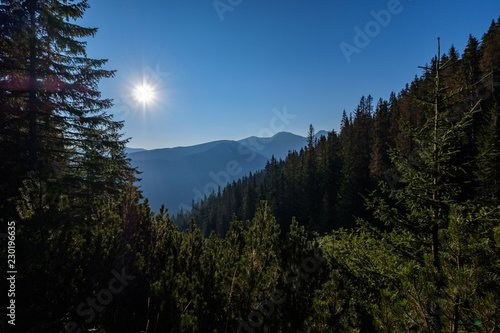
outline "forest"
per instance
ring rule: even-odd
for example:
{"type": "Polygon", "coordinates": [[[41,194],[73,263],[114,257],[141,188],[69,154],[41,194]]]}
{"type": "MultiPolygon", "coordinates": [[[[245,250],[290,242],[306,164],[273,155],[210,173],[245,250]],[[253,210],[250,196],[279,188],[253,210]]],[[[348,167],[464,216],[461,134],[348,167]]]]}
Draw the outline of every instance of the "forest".
{"type": "MultiPolygon", "coordinates": [[[[462,55],[453,47],[445,52],[439,51],[421,68],[423,73],[387,100],[363,96],[355,110],[343,114],[340,130],[314,140],[315,128],[310,124],[308,144],[300,151],[291,151],[284,160],[271,159],[262,171],[248,175],[192,205],[192,209],[170,217],[167,206],[155,214],[141,193],[138,171],[131,167],[124,150],[123,122],[115,121],[109,111],[114,102],[100,95],[99,80],[112,78],[116,72],[105,69],[106,59],[87,58],[85,37],[92,37],[98,30],[71,23],[85,14],[87,1],[0,1],[0,232],[9,234],[14,224],[16,257],[15,320],[2,314],[1,332],[438,332],[500,332],[500,18],[493,21],[480,40],[470,35],[462,55]]],[[[7,269],[2,269],[3,292],[9,290],[7,269]]],[[[2,258],[8,258],[6,238],[0,240],[2,258]]]]}

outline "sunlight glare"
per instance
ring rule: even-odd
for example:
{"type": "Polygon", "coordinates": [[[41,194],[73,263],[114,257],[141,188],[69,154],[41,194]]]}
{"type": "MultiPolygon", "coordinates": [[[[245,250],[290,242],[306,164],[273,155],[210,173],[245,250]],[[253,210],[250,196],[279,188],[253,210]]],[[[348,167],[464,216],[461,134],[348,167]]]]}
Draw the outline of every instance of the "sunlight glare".
{"type": "Polygon", "coordinates": [[[135,94],[137,100],[145,104],[152,101],[154,97],[154,95],[153,91],[150,87],[146,85],[144,85],[136,87],[135,94]]]}

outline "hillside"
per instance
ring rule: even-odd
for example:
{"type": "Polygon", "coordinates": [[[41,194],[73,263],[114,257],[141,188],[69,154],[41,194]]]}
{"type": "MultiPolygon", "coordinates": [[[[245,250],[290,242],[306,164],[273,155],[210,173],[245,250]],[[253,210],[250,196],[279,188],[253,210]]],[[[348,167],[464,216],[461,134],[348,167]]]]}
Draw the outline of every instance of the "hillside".
{"type": "MultiPolygon", "coordinates": [[[[461,55],[453,46],[442,54],[438,38],[436,52],[420,74],[386,100],[362,95],[357,106],[343,113],[339,131],[316,132],[311,124],[306,138],[283,132],[269,138],[250,137],[240,141],[222,140],[193,146],[151,150],[127,147],[123,121],[116,121],[110,111],[114,102],[100,93],[101,79],[115,77],[105,59],[89,59],[86,39],[95,35],[98,29],[77,25],[90,4],[85,1],[0,1],[0,242],[0,257],[5,258],[2,332],[62,333],[103,332],[109,333],[166,332],[216,333],[241,332],[305,333],[330,332],[499,332],[500,318],[500,18],[492,23],[480,40],[471,35],[461,55]]],[[[316,14],[307,18],[304,5],[284,1],[263,10],[250,2],[235,10],[225,27],[254,59],[282,48],[269,38],[262,49],[249,48],[249,29],[273,11],[291,22],[288,26],[266,21],[284,31],[297,28],[283,37],[299,34],[310,42],[304,23],[326,30],[316,14]],[[238,26],[247,11],[248,26],[238,26]]],[[[227,43],[220,65],[236,59],[236,66],[214,66],[214,73],[229,72],[234,90],[223,92],[228,96],[242,92],[260,98],[249,86],[259,84],[259,91],[276,93],[274,84],[262,80],[282,72],[281,81],[315,87],[300,74],[289,70],[270,72],[276,65],[262,67],[267,74],[255,82],[233,69],[256,66],[228,52],[235,44],[227,43]]],[[[204,47],[218,49],[212,32],[180,12],[160,10],[137,3],[137,7],[124,6],[134,17],[133,23],[114,6],[100,14],[115,14],[118,21],[139,28],[138,18],[155,26],[155,36],[167,37],[168,31],[156,27],[159,20],[138,10],[155,10],[165,22],[177,18],[172,34],[187,43],[181,27],[203,32],[204,47]]],[[[373,28],[391,20],[395,30],[399,3],[390,1],[386,10],[373,11],[364,31],[373,37],[373,28]]],[[[291,60],[276,52],[274,60],[292,65],[317,62],[313,56],[322,53],[315,45],[284,38],[307,53],[291,60]]],[[[214,103],[183,120],[198,118],[206,128],[202,115],[220,121],[216,99],[233,106],[228,120],[233,120],[237,104],[207,92],[214,103]]],[[[134,50],[131,37],[120,30],[120,36],[108,35],[103,51],[112,50],[123,36],[130,51],[145,54],[159,45],[134,50]]],[[[316,96],[287,86],[285,97],[299,91],[306,107],[315,110],[316,96]]],[[[144,79],[137,105],[155,101],[144,79]]],[[[452,9],[446,17],[433,8],[443,28],[458,17],[452,9]]],[[[215,10],[233,11],[235,3],[214,2],[215,10]]],[[[221,76],[199,75],[216,88],[221,76]]],[[[484,8],[453,2],[466,13],[484,8]]],[[[189,51],[181,47],[178,51],[190,66],[189,51]]],[[[196,13],[192,3],[165,1],[161,4],[179,3],[196,13]]],[[[195,101],[202,89],[185,91],[195,101]]],[[[369,52],[351,48],[357,55],[372,58],[369,52]]],[[[330,95],[332,90],[322,85],[321,95],[330,95]]],[[[420,48],[412,39],[404,47],[420,48]]],[[[347,76],[330,77],[344,84],[347,76]]],[[[413,4],[427,13],[430,6],[413,4]]],[[[320,6],[308,6],[319,12],[326,11],[320,6]]],[[[380,77],[368,80],[377,86],[380,77]]],[[[384,33],[371,47],[389,35],[384,33]]],[[[355,16],[344,15],[351,24],[355,16]]],[[[390,70],[401,76],[396,65],[390,70]]],[[[430,24],[424,28],[440,30],[430,24]]]]}
{"type": "MultiPolygon", "coordinates": [[[[269,138],[250,137],[238,141],[222,140],[192,146],[146,150],[129,150],[128,156],[131,160],[132,166],[137,167],[140,172],[140,188],[154,210],[158,211],[161,205],[165,205],[173,215],[181,210],[190,210],[193,199],[196,203],[214,192],[224,189],[225,185],[251,173],[263,169],[266,163],[273,156],[279,159],[285,157],[289,151],[298,151],[306,145],[306,138],[288,132],[280,132],[269,138]]],[[[316,134],[317,138],[325,134],[325,131],[321,131],[316,134]]]]}
{"type": "MultiPolygon", "coordinates": [[[[462,58],[454,47],[441,57],[439,74],[442,93],[439,108],[443,110],[441,116],[436,116],[435,78],[437,74],[437,59],[433,58],[423,74],[397,93],[392,93],[389,100],[380,99],[375,102],[372,96],[362,97],[356,109],[351,112],[344,111],[340,133],[332,131],[315,143],[298,152],[289,153],[283,160],[275,159],[267,163],[263,170],[241,179],[227,187],[220,195],[214,195],[193,206],[191,211],[176,217],[177,224],[186,227],[190,219],[194,218],[206,237],[212,230],[224,236],[234,218],[245,220],[254,216],[256,203],[264,199],[268,202],[282,229],[287,229],[293,217],[310,231],[327,232],[341,228],[354,228],[359,217],[375,226],[383,227],[383,223],[376,219],[366,207],[366,200],[375,191],[380,194],[380,181],[392,188],[402,186],[400,173],[397,169],[402,157],[395,161],[390,158],[395,155],[409,156],[411,170],[418,170],[423,149],[433,145],[431,139],[418,137],[425,131],[443,122],[455,126],[471,110],[475,111],[470,117],[467,130],[452,142],[453,146],[460,154],[452,158],[454,165],[447,176],[454,175],[456,196],[462,200],[474,200],[483,195],[483,200],[494,203],[500,195],[500,160],[497,154],[499,138],[498,105],[498,90],[500,78],[489,70],[495,68],[500,47],[491,40],[489,46],[480,45],[474,37],[470,37],[462,58]],[[496,154],[484,153],[494,147],[496,154]]],[[[490,35],[496,30],[492,24],[490,35]]]]}

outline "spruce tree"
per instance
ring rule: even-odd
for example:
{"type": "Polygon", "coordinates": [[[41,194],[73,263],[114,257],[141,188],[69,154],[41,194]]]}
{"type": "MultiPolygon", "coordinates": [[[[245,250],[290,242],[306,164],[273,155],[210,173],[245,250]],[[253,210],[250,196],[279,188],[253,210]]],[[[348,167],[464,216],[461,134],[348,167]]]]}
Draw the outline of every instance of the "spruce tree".
{"type": "Polygon", "coordinates": [[[452,116],[453,109],[445,101],[450,100],[440,85],[440,61],[436,61],[434,100],[431,106],[434,110],[434,116],[429,118],[421,129],[407,127],[416,148],[411,155],[402,155],[393,151],[392,161],[399,172],[400,187],[394,188],[390,191],[391,202],[375,195],[369,202],[369,207],[374,210],[375,217],[389,225],[391,231],[381,232],[365,225],[365,229],[376,236],[375,245],[381,249],[391,248],[394,255],[385,254],[386,258],[376,270],[383,270],[381,284],[389,287],[380,294],[379,306],[374,307],[374,320],[390,330],[403,330],[414,329],[439,332],[449,329],[453,332],[473,329],[474,316],[490,328],[496,324],[485,324],[490,313],[485,308],[498,309],[498,303],[489,297],[499,294],[493,286],[498,277],[492,272],[498,261],[498,250],[488,244],[493,243],[493,233],[499,222],[498,207],[478,204],[463,200],[460,195],[462,178],[465,163],[456,158],[463,148],[464,137],[472,123],[473,115],[478,112],[478,103],[459,119],[452,116]],[[492,265],[480,261],[486,251],[492,254],[492,265]],[[388,322],[387,312],[392,318],[388,322]],[[474,229],[481,232],[476,235],[474,229]]]}
{"type": "Polygon", "coordinates": [[[119,200],[126,186],[135,180],[134,170],[130,168],[124,152],[125,140],[121,139],[120,130],[124,124],[116,121],[105,111],[112,106],[111,100],[102,98],[98,88],[99,80],[113,76],[115,72],[103,68],[108,60],[87,58],[85,38],[94,36],[98,29],[79,26],[76,22],[89,6],[87,1],[27,0],[5,0],[0,5],[0,107],[2,111],[0,118],[0,152],[2,160],[10,162],[1,166],[2,192],[0,206],[9,213],[2,217],[18,221],[18,246],[24,250],[19,253],[19,261],[27,264],[19,280],[19,302],[26,305],[25,311],[20,310],[20,329],[53,330],[62,325],[65,314],[74,310],[82,297],[88,296],[106,277],[95,278],[95,273],[113,269],[121,246],[109,239],[120,239],[121,227],[118,217],[119,200]],[[2,182],[7,175],[13,175],[9,181],[2,182]]]}

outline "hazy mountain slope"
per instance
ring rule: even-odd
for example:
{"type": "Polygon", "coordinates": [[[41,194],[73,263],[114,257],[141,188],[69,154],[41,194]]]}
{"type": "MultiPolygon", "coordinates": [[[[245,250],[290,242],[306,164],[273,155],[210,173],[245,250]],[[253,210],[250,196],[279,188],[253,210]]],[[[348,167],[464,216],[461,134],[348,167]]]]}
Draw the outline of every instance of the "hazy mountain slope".
{"type": "MultiPolygon", "coordinates": [[[[273,155],[277,158],[284,158],[290,150],[299,150],[306,145],[306,138],[291,133],[281,132],[269,138],[250,137],[239,141],[221,140],[188,147],[180,147],[149,150],[128,150],[133,166],[142,172],[140,185],[145,197],[149,199],[152,208],[157,211],[163,203],[172,214],[179,211],[181,207],[185,210],[190,208],[193,199],[197,201],[213,192],[217,192],[219,187],[223,188],[226,184],[264,167],[267,160],[273,155]]],[[[325,135],[326,131],[320,131],[317,135],[325,135]]]]}
{"type": "Polygon", "coordinates": [[[133,148],[125,147],[125,152],[128,154],[134,153],[142,151],[144,151],[147,149],[139,148],[133,148]]]}

